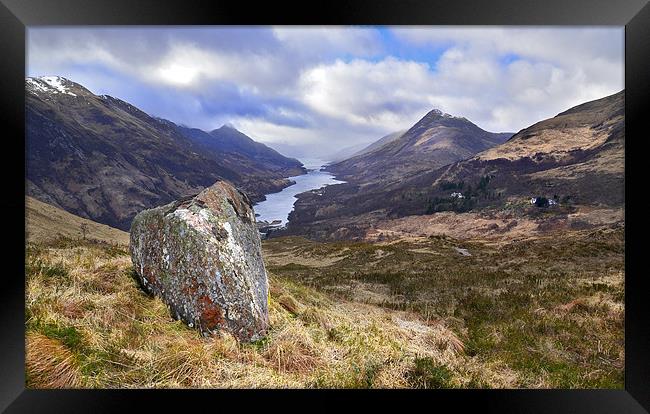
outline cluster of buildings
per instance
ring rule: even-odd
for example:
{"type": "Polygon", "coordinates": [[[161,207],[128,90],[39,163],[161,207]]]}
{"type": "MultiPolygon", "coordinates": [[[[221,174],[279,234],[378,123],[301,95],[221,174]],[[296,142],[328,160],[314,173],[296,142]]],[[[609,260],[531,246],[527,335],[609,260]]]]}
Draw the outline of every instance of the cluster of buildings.
{"type": "MultiPolygon", "coordinates": [[[[452,198],[462,199],[466,197],[460,192],[452,192],[450,195],[451,199],[452,198]]],[[[560,204],[554,199],[550,198],[546,199],[549,206],[554,206],[560,204]]],[[[534,197],[530,198],[529,202],[531,205],[535,205],[540,197],[534,197]]]]}
{"type": "MultiPolygon", "coordinates": [[[[558,205],[557,201],[556,201],[553,199],[547,199],[548,205],[551,206],[558,205]]],[[[536,204],[538,199],[537,197],[534,197],[530,199],[530,204],[532,205],[536,204]]]]}

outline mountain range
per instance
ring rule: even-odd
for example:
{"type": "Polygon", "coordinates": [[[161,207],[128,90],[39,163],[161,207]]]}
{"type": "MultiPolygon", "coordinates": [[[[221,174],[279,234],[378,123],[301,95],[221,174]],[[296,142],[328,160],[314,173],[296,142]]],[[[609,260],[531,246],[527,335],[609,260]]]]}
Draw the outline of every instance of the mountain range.
{"type": "MultiPolygon", "coordinates": [[[[290,218],[287,234],[305,234],[320,239],[359,237],[379,222],[400,217],[424,215],[445,211],[460,213],[470,211],[492,211],[525,206],[534,198],[554,200],[563,207],[586,205],[621,208],[624,203],[624,90],[616,94],[576,106],[549,119],[541,121],[514,134],[492,134],[482,130],[464,118],[453,117],[436,110],[432,111],[399,138],[372,151],[328,166],[328,170],[348,183],[300,194],[290,218]]],[[[556,210],[566,214],[566,208],[556,210]]]]}
{"type": "Polygon", "coordinates": [[[406,130],[400,130],[386,135],[379,139],[373,142],[369,145],[351,155],[349,158],[360,156],[372,152],[377,149],[385,145],[398,139],[408,131],[406,130]]]}
{"type": "Polygon", "coordinates": [[[286,178],[307,172],[298,160],[285,157],[268,147],[227,126],[208,132],[177,125],[170,121],[151,116],[125,101],[106,95],[97,96],[81,85],[61,77],[26,78],[26,194],[80,216],[127,231],[132,218],[140,210],[169,202],[180,197],[195,193],[218,180],[225,179],[242,189],[253,202],[264,200],[264,194],[278,191],[292,183],[286,178]]]}
{"type": "Polygon", "coordinates": [[[327,170],[347,181],[362,184],[367,184],[380,181],[391,181],[400,180],[426,170],[434,169],[469,157],[481,151],[502,143],[512,136],[512,133],[492,133],[483,130],[465,118],[452,116],[435,109],[428,113],[419,121],[405,132],[389,134],[351,158],[328,166],[327,170]]]}
{"type": "MultiPolygon", "coordinates": [[[[206,132],[149,116],[126,102],[105,96],[96,96],[63,78],[27,79],[27,125],[28,191],[42,194],[38,199],[25,195],[26,386],[31,388],[126,387],[191,387],[199,385],[240,388],[258,384],[270,387],[379,388],[623,388],[625,384],[625,231],[624,218],[625,92],[576,106],[506,138],[480,129],[467,120],[433,112],[408,131],[397,132],[328,167],[349,181],[300,194],[288,230],[277,232],[310,237],[281,237],[262,241],[262,259],[269,276],[268,303],[272,330],[261,346],[239,345],[233,335],[220,333],[204,339],[195,329],[180,329],[169,309],[135,282],[128,233],[105,224],[108,220],[126,224],[131,211],[226,177],[253,194],[286,174],[301,173],[302,165],[260,145],[229,126],[206,132]],[[97,223],[42,201],[43,197],[100,218],[97,223]],[[358,240],[353,243],[325,242],[321,240],[358,240]],[[545,197],[557,203],[536,203],[545,197]]],[[[192,251],[184,259],[197,262],[192,251]]]]}
{"type": "MultiPolygon", "coordinates": [[[[391,133],[364,147],[347,150],[347,158],[329,164],[325,169],[346,183],[298,194],[287,229],[276,234],[302,234],[318,239],[360,238],[379,223],[406,217],[422,217],[441,212],[455,213],[509,211],[518,214],[537,214],[536,210],[525,210],[532,199],[554,200],[560,207],[547,213],[566,214],[581,205],[621,210],[624,203],[624,112],[625,96],[622,92],[579,105],[515,133],[494,133],[483,130],[466,118],[432,110],[408,130],[391,133]]],[[[134,215],[141,210],[195,193],[218,180],[227,180],[243,190],[254,203],[292,183],[288,178],[307,172],[299,160],[286,157],[227,125],[211,131],[205,131],[151,116],[125,101],[106,95],[95,95],[81,85],[61,77],[26,78],[27,156],[26,195],[63,209],[75,215],[127,231],[134,215]]]]}

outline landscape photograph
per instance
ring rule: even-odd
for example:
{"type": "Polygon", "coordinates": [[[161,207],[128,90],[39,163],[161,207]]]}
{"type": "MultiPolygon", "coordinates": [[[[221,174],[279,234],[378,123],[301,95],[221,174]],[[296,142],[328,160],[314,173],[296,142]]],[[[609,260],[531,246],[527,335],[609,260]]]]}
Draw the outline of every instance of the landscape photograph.
{"type": "Polygon", "coordinates": [[[31,26],[26,31],[25,118],[25,375],[27,388],[216,388],[625,389],[625,131],[624,26],[31,26]]]}

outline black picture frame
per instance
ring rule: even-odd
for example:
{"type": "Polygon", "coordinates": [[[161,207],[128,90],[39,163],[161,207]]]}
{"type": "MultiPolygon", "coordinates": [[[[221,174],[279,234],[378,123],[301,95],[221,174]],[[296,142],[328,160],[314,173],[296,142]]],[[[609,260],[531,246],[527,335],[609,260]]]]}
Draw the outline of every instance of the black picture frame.
{"type": "Polygon", "coordinates": [[[152,404],[163,406],[174,403],[192,403],[218,410],[228,403],[285,408],[339,408],[352,399],[386,408],[390,402],[397,402],[405,409],[416,400],[427,408],[451,407],[461,412],[471,404],[482,411],[540,413],[640,413],[650,411],[650,324],[645,318],[650,309],[643,283],[646,276],[640,264],[644,254],[643,183],[643,151],[645,111],[650,93],[650,7],[646,0],[558,0],[428,1],[424,0],[324,1],[299,3],[214,1],[96,0],[0,0],[0,50],[2,58],[0,80],[0,122],[3,132],[2,176],[5,190],[0,204],[5,248],[5,265],[2,269],[1,312],[2,327],[0,361],[0,409],[9,412],[108,412],[151,409],[152,404]],[[27,26],[88,25],[189,25],[248,24],[475,25],[625,25],[626,172],[625,291],[625,390],[387,390],[333,391],[216,390],[25,390],[24,259],[24,179],[25,175],[24,120],[25,35],[27,26]]]}

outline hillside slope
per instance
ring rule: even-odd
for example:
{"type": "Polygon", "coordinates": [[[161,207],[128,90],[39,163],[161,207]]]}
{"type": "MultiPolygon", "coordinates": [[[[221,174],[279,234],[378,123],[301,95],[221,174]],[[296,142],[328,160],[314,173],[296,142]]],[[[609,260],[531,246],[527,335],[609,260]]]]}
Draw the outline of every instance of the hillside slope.
{"type": "Polygon", "coordinates": [[[26,208],[25,212],[26,216],[25,228],[26,232],[26,242],[31,243],[47,243],[62,238],[78,239],[84,237],[89,240],[96,240],[113,244],[129,245],[129,233],[76,216],[63,210],[28,196],[25,197],[26,208]]]}
{"type": "MultiPolygon", "coordinates": [[[[346,170],[337,165],[332,168],[350,180],[349,184],[331,186],[322,190],[320,196],[310,192],[300,194],[288,226],[290,234],[305,234],[319,238],[359,237],[375,224],[383,220],[415,215],[424,215],[444,211],[457,212],[515,209],[524,213],[530,199],[538,197],[555,200],[561,207],[550,211],[565,214],[577,205],[617,209],[624,205],[624,90],[614,95],[580,105],[518,132],[503,144],[489,148],[471,157],[439,168],[410,173],[406,172],[398,179],[368,181],[369,173],[361,173],[361,179],[355,179],[351,174],[356,166],[346,170]]],[[[401,151],[396,142],[388,146],[396,155],[401,151]]]]}
{"type": "MultiPolygon", "coordinates": [[[[263,198],[263,192],[269,187],[277,191],[290,183],[276,176],[254,178],[234,159],[208,152],[177,131],[173,123],[152,117],[126,102],[106,95],[98,96],[76,83],[61,77],[26,78],[26,130],[27,194],[82,217],[127,230],[134,215],[142,209],[162,204],[196,192],[220,179],[228,180],[245,190],[255,202],[263,198]]],[[[293,171],[285,176],[295,175],[293,171]]]]}
{"type": "MultiPolygon", "coordinates": [[[[576,106],[549,119],[541,121],[519,132],[504,144],[485,151],[475,156],[408,183],[413,188],[430,182],[433,197],[447,198],[449,190],[444,188],[462,182],[472,185],[474,190],[465,190],[470,209],[501,205],[518,198],[545,197],[567,205],[577,204],[618,208],[624,205],[625,116],[625,101],[624,90],[616,94],[576,106]]],[[[439,211],[435,205],[428,208],[439,211]]]]}
{"type": "Polygon", "coordinates": [[[343,148],[329,156],[330,164],[334,164],[339,163],[351,158],[360,156],[373,151],[401,137],[407,130],[400,130],[402,131],[397,131],[384,136],[377,140],[369,144],[357,144],[343,148]]]}
{"type": "Polygon", "coordinates": [[[223,166],[242,174],[237,184],[246,191],[254,202],[264,199],[264,194],[276,192],[287,186],[290,182],[285,178],[305,174],[306,170],[300,161],[284,156],[270,147],[256,141],[231,126],[225,125],[210,132],[206,132],[199,129],[180,126],[173,124],[177,131],[187,138],[206,155],[219,161],[223,166]]]}
{"type": "Polygon", "coordinates": [[[387,135],[386,135],[355,153],[349,158],[360,156],[374,151],[389,143],[394,141],[398,139],[408,131],[406,130],[400,130],[387,135]]]}
{"type": "Polygon", "coordinates": [[[469,157],[479,152],[502,143],[512,135],[508,133],[498,134],[485,131],[464,118],[452,116],[435,109],[427,114],[411,128],[402,134],[391,135],[382,138],[383,144],[343,161],[328,166],[327,170],[347,181],[360,184],[393,182],[423,171],[428,171],[469,157]]]}
{"type": "Polygon", "coordinates": [[[228,333],[206,337],[172,317],[162,301],[143,293],[134,277],[128,250],[77,239],[26,248],[26,387],[31,388],[288,388],[624,388],[624,363],[624,241],[622,228],[543,239],[500,248],[442,237],[386,243],[316,243],[300,238],[275,239],[263,242],[264,260],[270,276],[269,337],[252,344],[240,344],[228,333]],[[460,254],[457,249],[469,250],[470,256],[460,254]]]}

